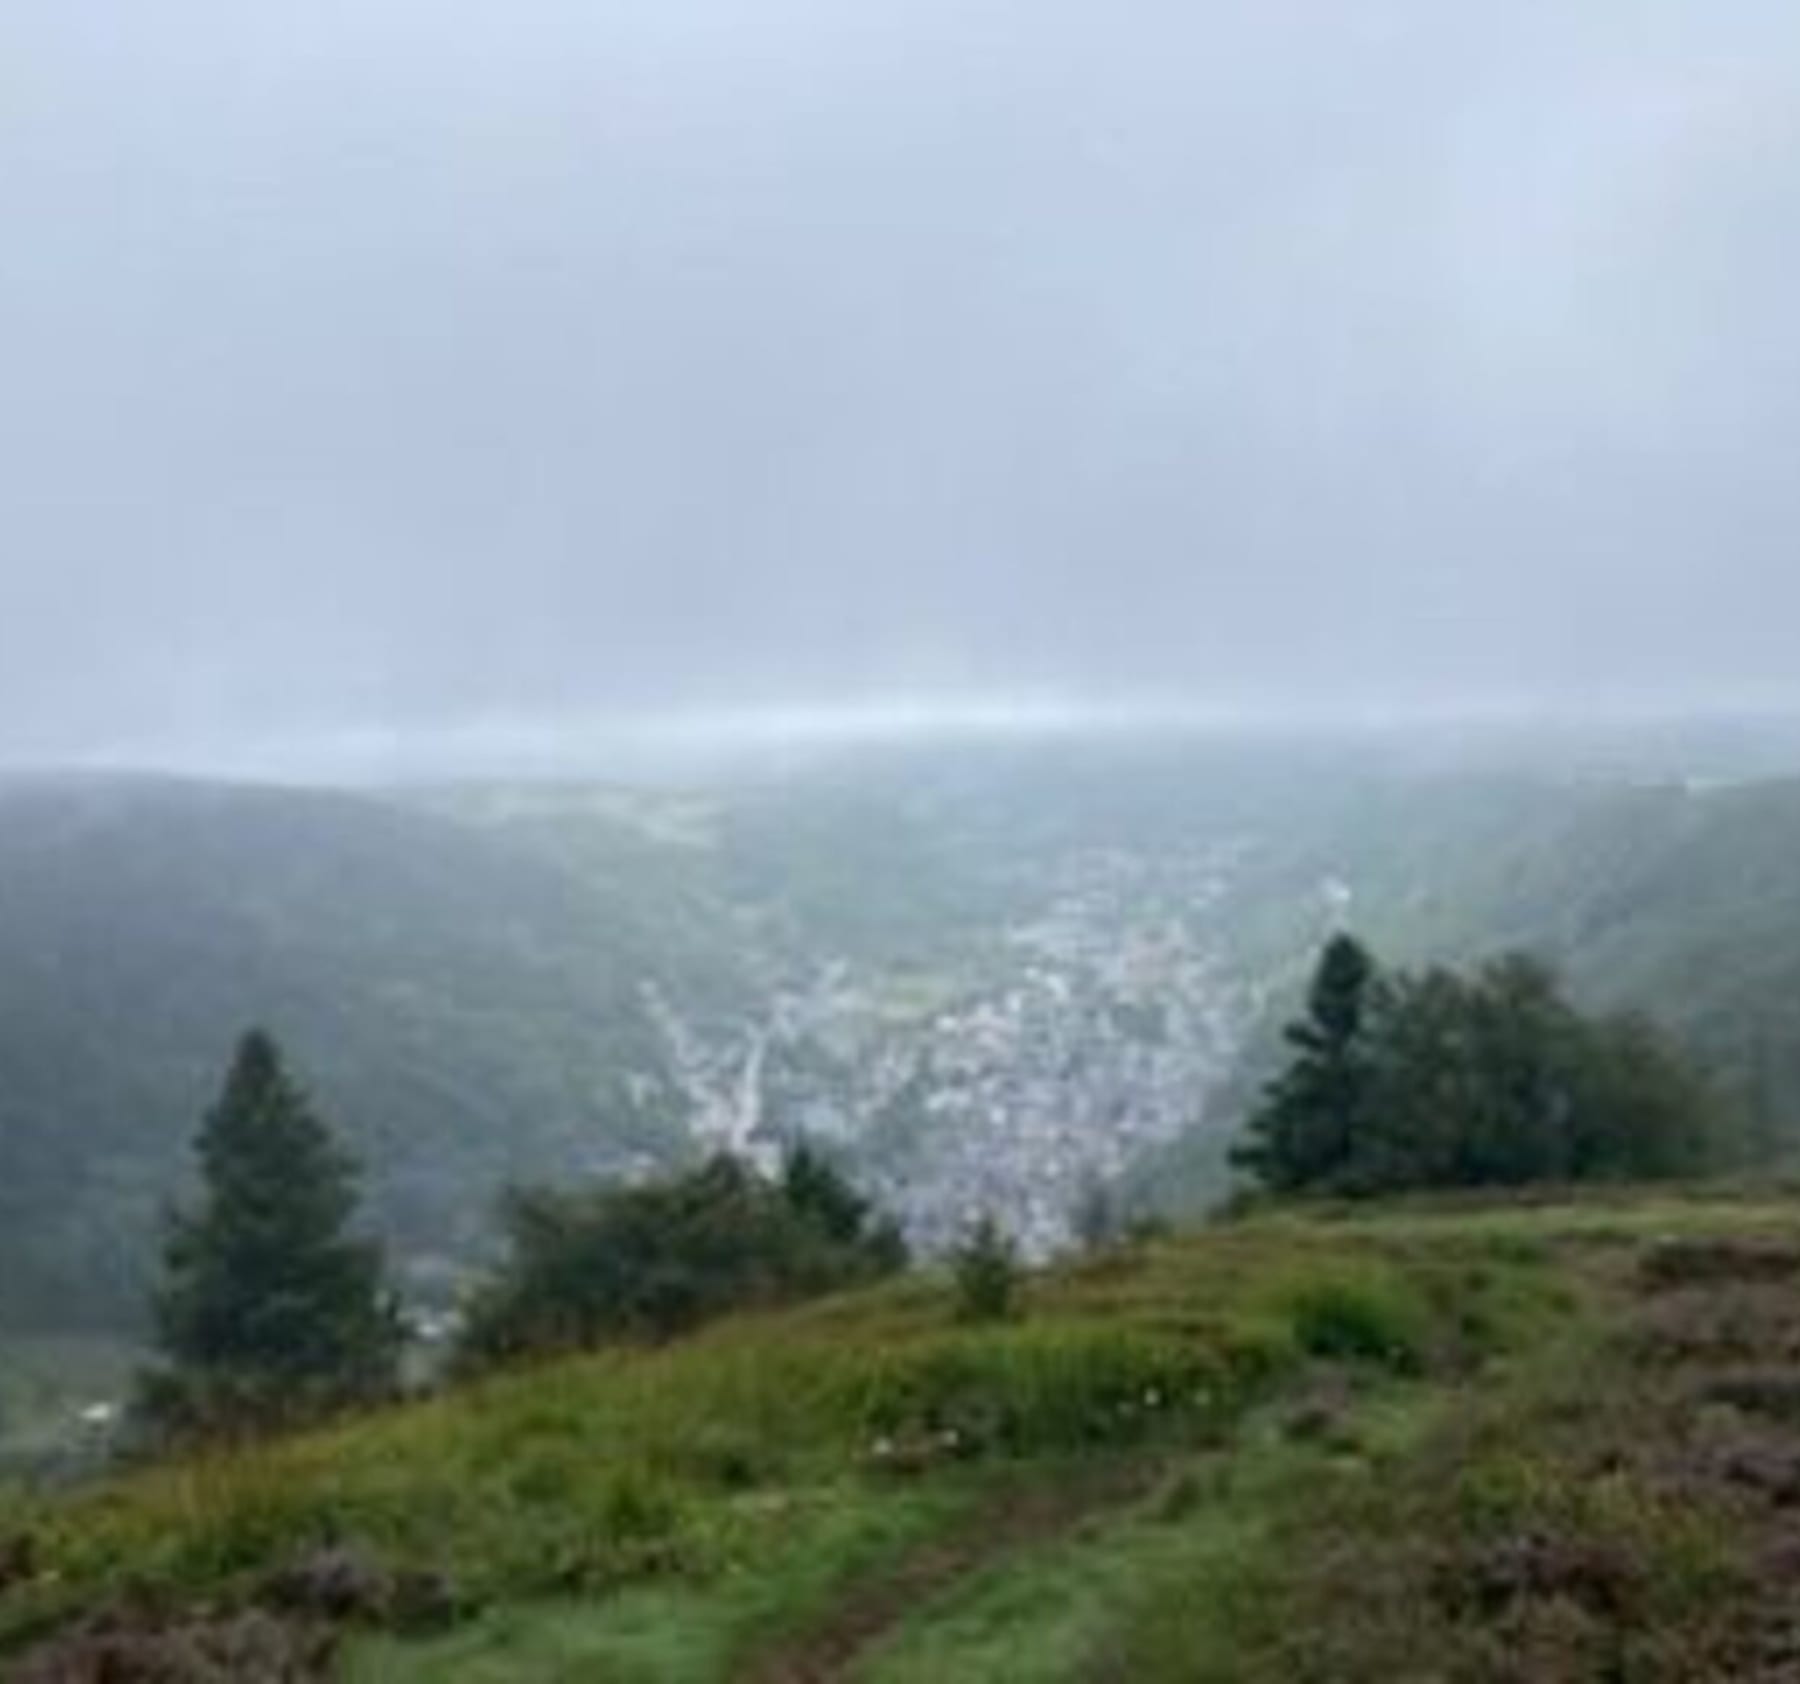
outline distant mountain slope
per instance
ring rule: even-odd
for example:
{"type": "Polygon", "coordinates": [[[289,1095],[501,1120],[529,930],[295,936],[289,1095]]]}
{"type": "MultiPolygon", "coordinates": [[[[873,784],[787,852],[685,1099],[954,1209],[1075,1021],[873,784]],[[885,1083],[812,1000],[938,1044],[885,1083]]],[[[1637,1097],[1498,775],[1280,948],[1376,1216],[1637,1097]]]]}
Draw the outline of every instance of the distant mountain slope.
{"type": "Polygon", "coordinates": [[[680,1137],[681,1115],[638,990],[657,960],[625,939],[625,924],[593,884],[445,820],[350,796],[107,778],[0,783],[0,1316],[117,1314],[139,1291],[156,1205],[177,1182],[185,1142],[212,1093],[235,1035],[253,1021],[272,1025],[370,1164],[385,1223],[415,1246],[442,1246],[485,1220],[487,1191],[514,1172],[607,1167],[634,1153],[665,1154],[680,1137]]]}
{"type": "MultiPolygon", "coordinates": [[[[1558,963],[1585,997],[1596,1005],[1641,1007],[1663,1018],[1726,1067],[1740,1068],[1752,1040],[1800,1043],[1800,779],[1717,785],[1538,779],[1430,778],[1353,781],[1275,839],[1237,886],[1246,920],[1280,918],[1304,886],[1330,879],[1343,893],[1343,917],[1402,959],[1464,958],[1508,948],[1529,948],[1558,963]]],[[[1788,1071],[1800,1101],[1800,1063],[1788,1071]]]]}
{"type": "Polygon", "coordinates": [[[1460,904],[1451,920],[1488,945],[1529,946],[1560,962],[1581,992],[1598,1003],[1646,1008],[1672,1026],[1742,1094],[1766,1132],[1800,1141],[1800,782],[1786,780],[1742,786],[1634,788],[1587,796],[1513,846],[1458,872],[1460,904]]]}
{"type": "MultiPolygon", "coordinates": [[[[1308,956],[1302,937],[1322,884],[1338,902],[1338,915],[1395,963],[1468,962],[1509,949],[1533,950],[1562,969],[1578,998],[1596,1009],[1642,1009],[1670,1028],[1709,1071],[1738,1114],[1750,1151],[1786,1158],[1800,1152],[1800,780],[1715,785],[1510,777],[1377,777],[1330,783],[1279,825],[1264,828],[1235,889],[1235,935],[1241,954],[1291,958],[1231,1099],[1214,1110],[1214,1122],[1236,1118],[1274,1054],[1274,1029],[1298,996],[1308,956]]],[[[1217,1126],[1204,1126],[1140,1169],[1137,1184],[1155,1187],[1178,1207],[1217,1194],[1223,1179],[1224,1142],[1217,1126]]]]}

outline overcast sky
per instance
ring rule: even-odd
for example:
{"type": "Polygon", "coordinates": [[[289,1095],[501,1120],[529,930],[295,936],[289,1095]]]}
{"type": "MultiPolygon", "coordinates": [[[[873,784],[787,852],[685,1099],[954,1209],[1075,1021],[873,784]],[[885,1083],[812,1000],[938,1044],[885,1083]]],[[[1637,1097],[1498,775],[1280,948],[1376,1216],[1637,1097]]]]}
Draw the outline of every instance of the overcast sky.
{"type": "Polygon", "coordinates": [[[195,752],[195,745],[408,738],[650,713],[927,702],[1284,711],[1532,704],[1569,709],[1800,699],[1800,17],[1791,0],[1237,0],[655,0],[2,1],[0,56],[0,760],[195,752]]]}

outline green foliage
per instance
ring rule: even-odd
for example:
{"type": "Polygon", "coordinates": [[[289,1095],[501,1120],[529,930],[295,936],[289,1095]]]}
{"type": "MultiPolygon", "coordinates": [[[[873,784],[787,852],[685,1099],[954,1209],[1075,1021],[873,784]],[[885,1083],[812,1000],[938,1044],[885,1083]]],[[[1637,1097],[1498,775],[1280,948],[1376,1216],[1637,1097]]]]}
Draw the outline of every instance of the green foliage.
{"type": "Polygon", "coordinates": [[[1255,1112],[1240,1162],[1273,1191],[1320,1190],[1362,1195],[1407,1188],[1513,1186],[1537,1182],[1672,1178],[1702,1169],[1721,1135],[1718,1111],[1702,1080],[1642,1016],[1589,1017],[1571,1007],[1546,967],[1526,955],[1507,956],[1466,977],[1443,968],[1385,976],[1346,961],[1335,942],[1321,963],[1309,1017],[1289,1032],[1298,1053],[1255,1112]]]}
{"type": "MultiPolygon", "coordinates": [[[[88,1598],[125,1579],[208,1597],[326,1539],[357,1539],[395,1568],[450,1570],[472,1599],[541,1597],[632,1581],[760,1570],[787,1540],[823,1524],[872,1477],[879,1492],[897,1491],[876,1456],[881,1438],[930,1451],[919,1479],[1003,1460],[1134,1445],[1185,1426],[1211,1432],[1297,1365],[1297,1345],[1268,1337],[1270,1279],[1294,1295],[1347,1269],[1363,1279],[1370,1242],[1347,1228],[1315,1238],[1272,1222],[1111,1256],[1104,1272],[1053,1271],[1036,1284],[1029,1320],[954,1326],[952,1290],[922,1274],[716,1327],[657,1348],[621,1347],[487,1376],[427,1401],[357,1416],[293,1437],[230,1445],[148,1468],[17,1516],[41,1541],[48,1598],[88,1598]]],[[[0,1599],[0,1653],[12,1620],[25,1606],[0,1599]]]]}
{"type": "Polygon", "coordinates": [[[381,1395],[392,1388],[401,1336],[397,1315],[383,1289],[378,1249],[346,1234],[357,1203],[353,1166],[287,1073],[274,1040],[254,1030],[242,1038],[224,1088],[197,1137],[204,1192],[199,1208],[172,1216],[164,1260],[165,1278],[155,1304],[156,1342],[164,1362],[142,1378],[140,1411],[156,1433],[171,1436],[262,1428],[381,1395]]]}
{"type": "Polygon", "coordinates": [[[1428,1317],[1416,1294],[1395,1280],[1347,1273],[1342,1276],[1308,1282],[1292,1293],[1285,1304],[1296,1344],[1306,1355],[1329,1360],[1372,1363],[1407,1375],[1423,1368],[1428,1317]]]}
{"type": "Polygon", "coordinates": [[[841,1170],[818,1148],[802,1138],[790,1148],[784,1160],[779,1187],[786,1207],[798,1225],[832,1246],[866,1255],[877,1273],[893,1272],[905,1266],[907,1259],[905,1245],[898,1226],[890,1219],[877,1217],[870,1202],[858,1192],[841,1170]]]}
{"type": "Polygon", "coordinates": [[[956,1289],[957,1318],[970,1323],[1006,1321],[1016,1314],[1020,1271],[1016,1246],[991,1214],[983,1213],[952,1257],[956,1289]]]}
{"type": "Polygon", "coordinates": [[[1329,940],[1318,961],[1308,993],[1306,1015],[1287,1026],[1285,1037],[1295,1054],[1251,1120],[1248,1139],[1236,1160],[1274,1190],[1291,1190],[1328,1182],[1340,1174],[1351,1155],[1354,1136],[1365,1113],[1368,1082],[1366,1020],[1375,967],[1367,951],[1352,938],[1341,934],[1329,940]]]}
{"type": "Polygon", "coordinates": [[[734,1308],[787,1302],[880,1278],[904,1266],[906,1251],[893,1224],[875,1219],[869,1206],[822,1156],[804,1144],[790,1153],[780,1182],[768,1182],[729,1156],[720,1155],[689,1174],[633,1186],[605,1186],[571,1192],[551,1189],[515,1190],[502,1208],[510,1255],[470,1303],[460,1352],[463,1363],[477,1365],[526,1354],[582,1349],[613,1339],[667,1339],[734,1308]]]}

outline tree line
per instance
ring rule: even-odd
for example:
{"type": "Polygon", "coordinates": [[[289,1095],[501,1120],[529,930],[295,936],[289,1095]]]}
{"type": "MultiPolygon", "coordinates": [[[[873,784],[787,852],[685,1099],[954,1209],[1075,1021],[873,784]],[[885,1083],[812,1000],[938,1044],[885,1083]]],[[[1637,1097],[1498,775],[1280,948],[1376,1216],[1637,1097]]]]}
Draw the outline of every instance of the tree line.
{"type": "Polygon", "coordinates": [[[1311,980],[1304,1011],[1283,1033],[1291,1057],[1265,1091],[1233,1160],[1262,1186],[1277,1193],[1322,1192],[1356,1196],[1411,1189],[1506,1187],[1532,1183],[1656,1179],[1690,1175],[1707,1167],[1725,1134],[1718,1102],[1702,1077],[1654,1024],[1638,1013],[1595,1017],[1575,1009],[1548,968],[1528,955],[1506,955],[1466,975],[1440,966],[1417,972],[1386,972],[1359,941],[1342,934],[1325,945],[1311,980]]]}
{"type": "MultiPolygon", "coordinates": [[[[1336,936],[1320,954],[1301,1015],[1284,1030],[1290,1058],[1255,1106],[1234,1162],[1272,1194],[1371,1195],[1403,1189],[1676,1177],[1704,1169],[1721,1133],[1708,1086],[1645,1018],[1587,1016],[1572,1007],[1547,968],[1524,955],[1500,958],[1467,975],[1446,969],[1389,973],[1351,936],[1336,936]]],[[[378,1247],[355,1233],[356,1169],[289,1072],[272,1037],[246,1034],[196,1139],[202,1196],[170,1220],[153,1314],[158,1361],[141,1376],[134,1417],[153,1443],[284,1426],[394,1393],[407,1332],[378,1247]]],[[[727,1156],[642,1184],[512,1190],[502,1201],[503,1258],[466,1301],[453,1363],[461,1370],[625,1339],[669,1339],[733,1309],[780,1304],[893,1275],[909,1262],[901,1233],[813,1146],[797,1143],[772,1177],[727,1156]]],[[[976,1321],[1014,1314],[1017,1259],[1008,1237],[984,1219],[953,1261],[958,1313],[976,1321]]]]}

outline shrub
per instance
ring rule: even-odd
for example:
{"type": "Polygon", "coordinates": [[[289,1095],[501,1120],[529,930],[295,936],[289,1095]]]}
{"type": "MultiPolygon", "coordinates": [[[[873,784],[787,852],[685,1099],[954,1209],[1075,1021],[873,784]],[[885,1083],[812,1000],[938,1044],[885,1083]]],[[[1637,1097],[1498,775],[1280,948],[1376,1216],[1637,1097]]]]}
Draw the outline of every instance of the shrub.
{"type": "Polygon", "coordinates": [[[1378,1278],[1360,1279],[1345,1277],[1308,1283],[1294,1292],[1287,1303],[1295,1344],[1307,1355],[1330,1360],[1374,1363],[1400,1373],[1416,1373],[1424,1366],[1425,1320],[1420,1305],[1408,1294],[1378,1278]]]}
{"type": "Polygon", "coordinates": [[[990,1214],[981,1215],[954,1256],[957,1319],[971,1323],[1005,1321],[1016,1315],[1019,1269],[1016,1246],[990,1214]]]}
{"type": "Polygon", "coordinates": [[[905,1265],[905,1250],[892,1224],[874,1219],[867,1205],[819,1155],[800,1147],[779,1182],[768,1181],[724,1154],[688,1174],[636,1186],[605,1186],[575,1190],[514,1190],[502,1205],[510,1256],[471,1301],[458,1354],[464,1368],[525,1354],[581,1349],[610,1340],[671,1338],[734,1308],[788,1302],[881,1277],[905,1265]]]}
{"type": "Polygon", "coordinates": [[[1245,1393],[1214,1353],[1177,1340],[1100,1326],[1074,1328],[1046,1323],[961,1332],[922,1352],[892,1358],[865,1381],[858,1403],[865,1431],[898,1445],[932,1445],[942,1456],[1021,1455],[1132,1441],[1177,1416],[1189,1423],[1229,1412],[1245,1393]]]}

